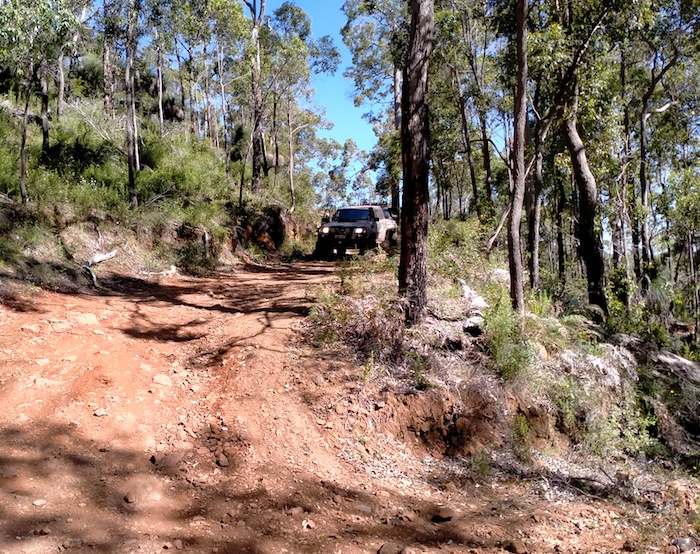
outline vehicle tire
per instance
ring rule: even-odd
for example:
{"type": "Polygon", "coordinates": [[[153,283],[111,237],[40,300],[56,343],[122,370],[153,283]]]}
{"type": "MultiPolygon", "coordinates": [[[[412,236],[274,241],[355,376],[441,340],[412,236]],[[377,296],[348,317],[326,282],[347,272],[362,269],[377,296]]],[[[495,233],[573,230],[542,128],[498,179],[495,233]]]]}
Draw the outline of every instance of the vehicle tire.
{"type": "Polygon", "coordinates": [[[319,247],[318,244],[314,252],[314,257],[319,260],[324,261],[331,261],[333,257],[332,249],[325,247],[319,247]]]}

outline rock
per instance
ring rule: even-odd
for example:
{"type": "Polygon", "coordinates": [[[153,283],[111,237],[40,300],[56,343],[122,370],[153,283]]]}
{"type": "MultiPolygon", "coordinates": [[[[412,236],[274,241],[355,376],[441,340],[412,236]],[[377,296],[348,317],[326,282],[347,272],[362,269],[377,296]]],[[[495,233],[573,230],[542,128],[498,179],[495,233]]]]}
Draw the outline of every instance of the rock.
{"type": "Polygon", "coordinates": [[[386,543],[381,546],[377,552],[377,554],[401,554],[401,548],[397,545],[393,543],[386,543]]]}
{"type": "Polygon", "coordinates": [[[463,331],[467,334],[473,337],[477,337],[482,335],[484,331],[484,327],[485,323],[483,317],[479,315],[469,317],[464,323],[463,326],[463,331]]]}
{"type": "Polygon", "coordinates": [[[41,358],[43,359],[38,359],[34,362],[38,365],[41,366],[45,366],[49,364],[50,362],[51,361],[47,358],[41,358]]]}
{"type": "Polygon", "coordinates": [[[124,497],[124,501],[129,504],[134,504],[142,501],[143,499],[142,494],[141,496],[141,491],[135,490],[131,490],[133,491],[128,491],[124,497]]]}
{"type": "Polygon", "coordinates": [[[71,314],[71,319],[76,322],[83,325],[87,325],[94,326],[99,325],[99,320],[95,314],[89,313],[78,313],[76,314],[71,314]]]}
{"type": "Polygon", "coordinates": [[[63,384],[62,381],[54,380],[43,378],[37,378],[34,382],[35,385],[40,388],[47,387],[59,386],[63,384]]]}
{"type": "Polygon", "coordinates": [[[171,452],[163,457],[160,463],[162,467],[167,469],[176,467],[184,458],[184,452],[171,452]]]}
{"type": "Polygon", "coordinates": [[[41,332],[41,327],[37,324],[24,324],[19,328],[23,331],[28,331],[36,334],[40,334],[41,332]]]}
{"type": "Polygon", "coordinates": [[[49,322],[51,325],[53,331],[58,333],[67,331],[71,329],[72,325],[66,321],[58,320],[50,320],[49,322]]]}
{"type": "Polygon", "coordinates": [[[166,387],[172,387],[172,381],[170,377],[164,374],[159,374],[155,376],[154,376],[152,381],[154,384],[166,387]]]}
{"type": "Polygon", "coordinates": [[[182,540],[181,539],[177,539],[173,541],[173,545],[176,550],[184,550],[184,544],[182,540]]]}
{"type": "Polygon", "coordinates": [[[289,509],[288,512],[291,515],[302,515],[304,512],[304,508],[300,506],[296,506],[289,509]]]}
{"type": "Polygon", "coordinates": [[[95,410],[94,415],[96,417],[103,417],[108,415],[108,414],[105,408],[97,408],[99,409],[95,410]]]}
{"type": "Polygon", "coordinates": [[[674,545],[678,553],[693,551],[698,545],[697,540],[692,537],[677,537],[679,538],[674,538],[670,541],[672,545],[674,545]]]}
{"type": "Polygon", "coordinates": [[[432,517],[432,521],[436,523],[442,523],[447,522],[453,519],[457,515],[455,511],[448,507],[441,507],[432,517]]]}
{"type": "Polygon", "coordinates": [[[370,506],[366,504],[360,504],[357,506],[357,510],[366,514],[372,514],[373,511],[371,506],[370,506]]]}
{"type": "Polygon", "coordinates": [[[514,539],[506,542],[504,546],[504,549],[509,552],[516,554],[528,554],[529,551],[525,545],[522,541],[518,539],[514,539]]]}
{"type": "Polygon", "coordinates": [[[218,458],[217,462],[219,466],[224,467],[228,467],[229,465],[229,461],[226,455],[222,453],[218,456],[218,458]]]}
{"type": "Polygon", "coordinates": [[[34,501],[33,501],[32,505],[36,507],[41,507],[46,505],[47,503],[48,502],[44,499],[38,499],[34,501]]]}
{"type": "Polygon", "coordinates": [[[315,529],[316,525],[314,521],[310,519],[302,521],[302,527],[305,529],[315,529]]]}

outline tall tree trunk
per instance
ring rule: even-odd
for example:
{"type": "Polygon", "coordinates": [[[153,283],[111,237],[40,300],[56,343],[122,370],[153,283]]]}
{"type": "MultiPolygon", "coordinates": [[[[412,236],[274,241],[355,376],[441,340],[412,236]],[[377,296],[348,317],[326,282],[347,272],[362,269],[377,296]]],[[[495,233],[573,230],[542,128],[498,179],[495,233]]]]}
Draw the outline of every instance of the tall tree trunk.
{"type": "Polygon", "coordinates": [[[411,0],[411,25],[407,59],[402,92],[402,133],[403,201],[401,245],[401,257],[399,269],[399,292],[407,298],[406,320],[409,325],[418,323],[423,317],[427,304],[427,240],[428,236],[430,137],[428,122],[428,66],[433,44],[434,16],[433,0],[411,0]]]}
{"type": "Polygon", "coordinates": [[[640,160],[639,177],[641,212],[640,216],[642,279],[641,284],[641,289],[644,294],[649,290],[651,282],[650,279],[650,274],[653,262],[649,228],[649,200],[650,188],[647,179],[647,154],[646,125],[648,117],[648,102],[643,102],[640,119],[640,131],[639,142],[640,160]]]}
{"type": "MultiPolygon", "coordinates": [[[[394,100],[393,104],[394,114],[394,130],[400,133],[402,126],[402,114],[401,101],[403,77],[401,68],[395,63],[393,70],[393,78],[392,87],[394,100]]],[[[400,192],[398,180],[392,180],[391,185],[391,207],[392,213],[399,213],[400,209],[400,192]]]]}
{"type": "Polygon", "coordinates": [[[564,231],[563,214],[566,203],[566,194],[563,179],[559,177],[557,187],[556,217],[557,255],[557,269],[559,278],[562,283],[564,283],[566,278],[565,265],[566,258],[565,253],[564,231]]]}
{"type": "Polygon", "coordinates": [[[261,185],[261,171],[264,163],[263,126],[264,111],[261,78],[261,48],[259,34],[260,26],[264,16],[266,0],[260,0],[259,9],[256,0],[245,0],[250,10],[253,23],[251,31],[251,39],[254,49],[254,54],[252,58],[251,79],[251,90],[253,102],[253,109],[254,123],[252,137],[253,156],[252,161],[252,175],[251,188],[253,193],[257,193],[261,185]]]}
{"type": "Polygon", "coordinates": [[[103,4],[103,16],[105,24],[105,31],[102,39],[103,53],[102,58],[103,80],[104,111],[107,118],[113,118],[114,114],[114,100],[113,96],[114,88],[114,83],[113,66],[111,60],[111,53],[113,37],[110,28],[111,27],[110,20],[111,16],[109,2],[105,1],[103,4]]]}
{"type": "Polygon", "coordinates": [[[126,41],[125,81],[127,112],[126,123],[128,172],[128,190],[130,202],[133,208],[138,207],[138,200],[136,186],[136,176],[138,169],[137,134],[136,128],[135,99],[133,68],[133,61],[136,45],[136,28],[140,6],[140,0],[130,0],[128,7],[126,41]]]}
{"type": "Polygon", "coordinates": [[[180,88],[180,96],[181,108],[184,113],[184,119],[188,118],[187,117],[187,110],[185,90],[184,77],[184,70],[183,72],[184,63],[181,54],[180,55],[179,41],[175,39],[175,53],[177,62],[178,70],[178,77],[180,88]]]}
{"type": "Polygon", "coordinates": [[[453,72],[458,94],[458,104],[460,111],[460,116],[462,135],[469,168],[470,178],[472,187],[473,201],[476,211],[478,217],[481,218],[481,205],[477,183],[473,154],[469,130],[469,124],[466,112],[468,108],[466,95],[461,83],[461,76],[456,66],[453,66],[453,72]]]}
{"type": "MultiPolygon", "coordinates": [[[[627,78],[627,55],[623,47],[620,63],[620,80],[624,102],[623,121],[624,142],[621,163],[621,172],[618,189],[618,221],[615,228],[616,236],[613,241],[613,262],[615,267],[623,267],[626,278],[630,279],[628,252],[626,244],[627,230],[627,224],[631,219],[628,210],[628,196],[630,188],[628,167],[631,157],[630,105],[626,100],[627,78]]],[[[635,272],[639,269],[638,264],[639,260],[637,246],[633,240],[633,257],[635,261],[635,272]]],[[[626,298],[625,305],[630,300],[626,298]]]]}
{"type": "Polygon", "coordinates": [[[48,82],[47,77],[48,67],[46,61],[42,61],[40,65],[39,72],[41,103],[42,140],[42,144],[41,155],[42,159],[47,159],[49,147],[49,135],[50,131],[49,122],[49,103],[48,82]]]}
{"type": "Polygon", "coordinates": [[[597,196],[597,184],[588,164],[585,147],[577,128],[576,112],[578,100],[578,89],[574,86],[575,90],[570,112],[566,113],[562,123],[563,138],[571,159],[574,179],[578,195],[579,216],[577,232],[581,259],[585,263],[588,285],[588,297],[590,303],[599,306],[607,315],[607,304],[604,291],[605,277],[602,243],[600,235],[596,230],[597,196]]]}
{"type": "Polygon", "coordinates": [[[188,52],[188,59],[187,68],[189,104],[190,134],[194,136],[197,135],[198,129],[198,122],[196,104],[195,82],[194,71],[194,57],[190,49],[188,52]]]}
{"type": "MultiPolygon", "coordinates": [[[[651,99],[658,85],[669,70],[677,64],[678,60],[677,52],[661,69],[657,74],[656,69],[656,59],[653,68],[649,85],[641,100],[639,141],[640,157],[639,178],[641,210],[640,219],[642,262],[642,292],[646,293],[650,286],[653,275],[654,258],[651,243],[649,225],[650,207],[649,202],[650,188],[647,171],[648,160],[647,145],[647,122],[652,113],[650,106],[651,99]]],[[[671,105],[670,104],[656,111],[662,111],[671,105]]]]}
{"type": "Polygon", "coordinates": [[[59,121],[63,114],[63,109],[65,93],[65,70],[64,66],[65,60],[65,55],[63,49],[61,49],[57,61],[57,79],[56,77],[57,90],[56,121],[59,121]]]}
{"type": "Polygon", "coordinates": [[[29,105],[30,101],[32,86],[34,82],[34,65],[32,61],[30,65],[27,86],[25,92],[25,104],[23,113],[22,126],[20,149],[20,189],[21,199],[23,203],[29,203],[29,197],[26,184],[27,178],[26,147],[28,120],[29,105]]]}
{"type": "Polygon", "coordinates": [[[227,116],[229,113],[229,105],[226,97],[226,93],[223,75],[224,75],[223,60],[224,54],[223,47],[217,42],[217,58],[221,100],[222,122],[222,137],[224,142],[225,164],[225,168],[227,183],[229,183],[231,177],[230,172],[231,158],[229,134],[233,126],[231,121],[227,122],[227,116]]]}
{"type": "Polygon", "coordinates": [[[482,153],[484,172],[484,185],[486,206],[489,211],[493,212],[492,170],[491,172],[490,147],[487,124],[486,114],[480,113],[480,115],[482,153]]]}
{"type": "Polygon", "coordinates": [[[510,291],[512,306],[521,318],[525,316],[525,311],[523,279],[523,262],[520,233],[522,209],[525,190],[526,171],[524,162],[527,117],[527,84],[528,74],[526,41],[527,39],[528,0],[517,0],[516,9],[516,37],[517,83],[514,111],[513,170],[513,188],[511,196],[511,207],[508,226],[508,238],[510,281],[510,291]]]}
{"type": "Polygon", "coordinates": [[[164,83],[163,70],[163,65],[164,59],[163,55],[162,38],[157,28],[156,30],[157,56],[157,76],[158,98],[158,107],[159,129],[160,136],[164,137],[164,119],[163,96],[164,83]]]}
{"type": "Polygon", "coordinates": [[[541,137],[541,121],[538,121],[535,136],[534,169],[531,184],[527,191],[528,248],[528,258],[530,285],[532,290],[538,290],[540,287],[540,268],[539,257],[541,214],[542,199],[544,146],[541,137]]]}

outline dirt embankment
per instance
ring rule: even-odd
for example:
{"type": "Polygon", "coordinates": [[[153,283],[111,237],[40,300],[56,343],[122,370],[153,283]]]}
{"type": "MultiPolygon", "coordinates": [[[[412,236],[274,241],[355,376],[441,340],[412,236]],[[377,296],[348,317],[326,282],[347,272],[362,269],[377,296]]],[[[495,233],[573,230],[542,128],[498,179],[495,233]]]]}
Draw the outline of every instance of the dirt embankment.
{"type": "MultiPolygon", "coordinates": [[[[234,553],[327,552],[472,552],[667,552],[668,541],[658,542],[658,517],[616,500],[585,495],[550,474],[550,478],[517,479],[503,469],[506,465],[479,457],[479,453],[508,439],[491,421],[497,420],[493,403],[440,391],[411,396],[374,390],[348,360],[325,357],[304,344],[298,331],[309,309],[314,287],[333,279],[331,266],[302,263],[278,268],[242,266],[210,278],[109,275],[101,280],[101,289],[82,294],[60,294],[1,283],[0,324],[0,549],[2,553],[93,552],[125,553],[170,551],[234,553]]],[[[668,494],[664,526],[685,531],[694,512],[693,491],[680,483],[668,494]]]]}

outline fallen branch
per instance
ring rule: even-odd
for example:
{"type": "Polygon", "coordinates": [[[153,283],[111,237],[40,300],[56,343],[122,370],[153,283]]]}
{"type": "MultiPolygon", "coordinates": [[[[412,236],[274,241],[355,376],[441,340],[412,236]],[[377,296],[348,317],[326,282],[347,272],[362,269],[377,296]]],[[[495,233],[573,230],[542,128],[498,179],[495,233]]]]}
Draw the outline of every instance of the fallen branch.
{"type": "Polygon", "coordinates": [[[118,249],[114,249],[114,250],[106,254],[98,253],[91,258],[85,261],[82,268],[83,273],[84,273],[88,276],[92,283],[93,287],[97,288],[98,284],[97,278],[94,272],[90,267],[104,261],[113,258],[117,255],[118,249]]]}
{"type": "Polygon", "coordinates": [[[512,202],[509,202],[492,237],[489,240],[487,244],[486,254],[489,255],[494,247],[499,234],[505,223],[510,213],[512,205],[512,202]]]}
{"type": "Polygon", "coordinates": [[[86,261],[83,265],[90,266],[95,265],[103,261],[113,258],[117,255],[118,249],[114,249],[114,250],[108,253],[104,254],[97,253],[91,258],[86,261]]]}

